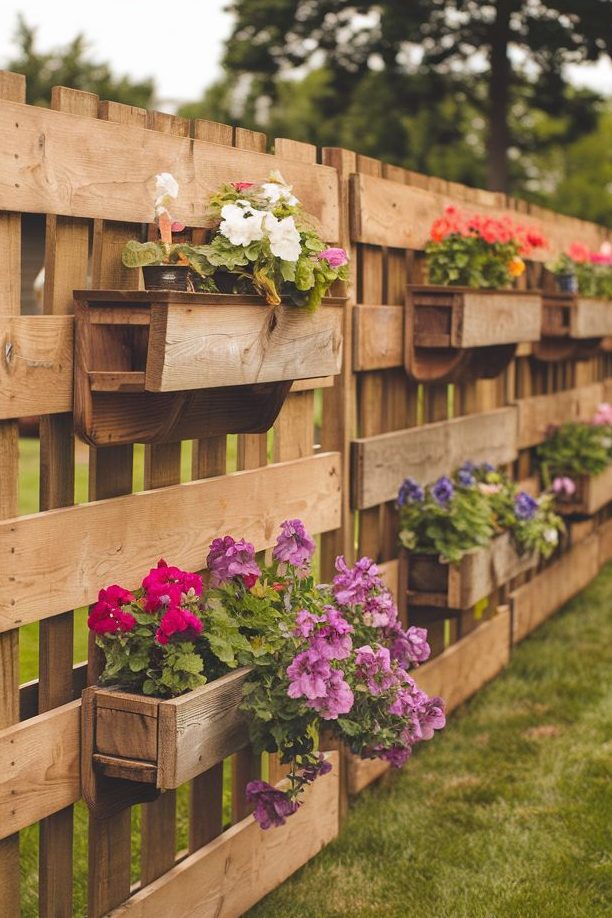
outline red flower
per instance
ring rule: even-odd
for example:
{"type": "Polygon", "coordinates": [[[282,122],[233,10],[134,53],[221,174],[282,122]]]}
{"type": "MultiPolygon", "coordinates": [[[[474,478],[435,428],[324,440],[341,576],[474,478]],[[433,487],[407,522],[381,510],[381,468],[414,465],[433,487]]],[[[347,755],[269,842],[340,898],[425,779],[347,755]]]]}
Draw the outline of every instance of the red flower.
{"type": "Polygon", "coordinates": [[[134,597],[130,592],[115,584],[105,589],[100,590],[97,603],[93,605],[88,618],[88,628],[98,634],[115,633],[119,631],[128,632],[134,628],[137,619],[131,614],[120,607],[134,601],[134,597]]]}
{"type": "Polygon", "coordinates": [[[202,622],[192,613],[185,609],[177,608],[170,608],[164,614],[161,619],[159,627],[156,633],[156,638],[157,642],[164,645],[168,643],[171,637],[177,634],[180,635],[181,640],[190,641],[196,640],[203,627],[202,622]]]}
{"type": "Polygon", "coordinates": [[[155,612],[162,606],[179,606],[183,595],[187,593],[192,588],[198,597],[202,593],[203,585],[202,577],[197,574],[185,571],[173,566],[168,566],[164,559],[160,559],[157,568],[152,569],[142,582],[142,586],[145,592],[145,612],[155,612]]]}
{"type": "Polygon", "coordinates": [[[236,191],[242,191],[247,189],[253,187],[254,183],[252,182],[233,182],[232,185],[236,191]]]}
{"type": "Polygon", "coordinates": [[[252,573],[242,574],[242,579],[244,584],[247,589],[249,589],[254,586],[258,579],[258,576],[252,573]]]}

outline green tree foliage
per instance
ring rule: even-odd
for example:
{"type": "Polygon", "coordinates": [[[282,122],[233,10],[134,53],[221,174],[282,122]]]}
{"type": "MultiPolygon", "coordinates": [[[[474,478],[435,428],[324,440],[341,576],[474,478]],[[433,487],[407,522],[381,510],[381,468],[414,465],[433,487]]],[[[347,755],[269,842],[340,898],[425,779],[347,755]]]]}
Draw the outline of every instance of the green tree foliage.
{"type": "Polygon", "coordinates": [[[47,52],[39,51],[36,45],[37,30],[27,24],[24,18],[20,15],[15,33],[16,55],[6,63],[6,69],[25,74],[26,78],[27,103],[48,107],[51,96],[51,87],[59,85],[95,93],[104,99],[141,107],[151,106],[154,91],[154,80],[133,81],[127,76],[116,77],[108,64],[91,61],[88,44],[83,35],[77,35],[67,46],[47,52]]]}
{"type": "MultiPolygon", "coordinates": [[[[280,121],[292,137],[312,127],[308,140],[321,140],[323,134],[334,133],[334,143],[357,139],[349,145],[414,168],[433,168],[450,178],[477,181],[502,190],[520,188],[525,175],[516,164],[521,153],[536,153],[552,144],[567,143],[596,128],[597,115],[592,94],[573,91],[566,82],[565,65],[598,59],[612,49],[609,0],[499,0],[490,3],[467,0],[390,0],[380,3],[360,3],[353,0],[275,0],[232,0],[230,7],[237,21],[226,48],[225,65],[231,77],[218,87],[227,104],[215,99],[220,114],[274,129],[280,121]]],[[[213,101],[210,93],[204,100],[204,107],[213,101]]]]}

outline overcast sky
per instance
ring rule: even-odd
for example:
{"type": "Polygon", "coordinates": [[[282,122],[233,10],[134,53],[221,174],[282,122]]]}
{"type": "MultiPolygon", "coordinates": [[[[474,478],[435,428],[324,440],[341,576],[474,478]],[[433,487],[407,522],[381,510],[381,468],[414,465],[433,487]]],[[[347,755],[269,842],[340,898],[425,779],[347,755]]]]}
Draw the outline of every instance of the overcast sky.
{"type": "MultiPolygon", "coordinates": [[[[67,44],[80,31],[90,40],[93,55],[97,60],[109,61],[117,74],[127,74],[136,78],[155,77],[159,101],[199,99],[203,89],[218,76],[223,43],[231,28],[231,17],[222,10],[227,0],[178,0],[174,3],[160,0],[104,0],[100,4],[75,0],[2,0],[3,29],[0,35],[0,69],[12,54],[11,44],[18,13],[22,13],[29,24],[38,27],[38,48],[44,50],[67,44]]],[[[612,66],[607,59],[596,66],[570,68],[570,75],[574,82],[608,94],[612,93],[612,66]]]]}

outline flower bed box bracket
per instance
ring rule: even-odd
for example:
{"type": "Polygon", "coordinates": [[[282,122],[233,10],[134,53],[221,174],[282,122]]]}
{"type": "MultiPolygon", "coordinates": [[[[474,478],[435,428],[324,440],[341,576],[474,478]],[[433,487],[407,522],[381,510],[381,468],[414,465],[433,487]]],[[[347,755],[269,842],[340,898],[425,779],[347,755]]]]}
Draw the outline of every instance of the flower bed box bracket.
{"type": "Polygon", "coordinates": [[[539,361],[550,362],[571,358],[587,359],[593,356],[599,349],[603,338],[612,333],[612,301],[563,293],[544,293],[542,300],[542,329],[541,340],[533,347],[533,354],[539,361]]]}
{"type": "Polygon", "coordinates": [[[273,425],[294,381],[332,376],[340,373],[342,356],[343,298],[327,298],[315,313],[284,303],[277,307],[267,306],[261,297],[160,291],[76,291],[75,421],[78,434],[91,445],[101,446],[135,442],[166,442],[228,434],[265,432],[273,425]]]}
{"type": "Polygon", "coordinates": [[[407,288],[405,313],[404,360],[406,372],[418,382],[453,381],[497,376],[506,368],[514,356],[519,343],[536,341],[540,338],[541,315],[541,298],[539,293],[510,290],[483,290],[444,286],[411,286],[407,288]]]}
{"type": "Polygon", "coordinates": [[[612,501],[612,464],[598,475],[588,476],[580,476],[574,479],[576,490],[573,495],[559,494],[557,496],[555,509],[563,516],[592,516],[612,501]]]}
{"type": "Polygon", "coordinates": [[[420,554],[402,550],[399,563],[408,570],[400,574],[400,582],[407,583],[407,598],[408,606],[439,608],[458,612],[469,609],[517,576],[535,566],[537,559],[534,555],[518,555],[508,532],[504,533],[492,541],[488,547],[468,552],[458,563],[450,564],[444,562],[434,555],[420,554]]]}
{"type": "Polygon", "coordinates": [[[178,787],[244,747],[249,742],[246,718],[239,709],[243,684],[249,671],[241,669],[176,698],[165,700],[104,688],[88,688],[83,695],[82,716],[82,766],[83,796],[96,815],[106,815],[135,803],[153,799],[162,791],[178,787]]]}

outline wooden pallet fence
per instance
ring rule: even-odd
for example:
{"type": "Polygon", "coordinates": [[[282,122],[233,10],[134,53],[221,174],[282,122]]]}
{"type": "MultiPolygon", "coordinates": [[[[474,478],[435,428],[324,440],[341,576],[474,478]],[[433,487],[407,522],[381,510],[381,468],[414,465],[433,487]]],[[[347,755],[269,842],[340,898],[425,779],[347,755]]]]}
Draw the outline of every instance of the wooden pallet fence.
{"type": "Polygon", "coordinates": [[[546,438],[549,426],[562,424],[568,421],[589,421],[595,413],[599,404],[604,400],[604,388],[600,382],[521,399],[516,402],[518,413],[518,448],[523,449],[538,445],[546,438]]]}
{"type": "Polygon", "coordinates": [[[558,512],[565,516],[581,515],[592,516],[612,501],[612,465],[598,475],[588,476],[578,476],[574,481],[577,489],[573,495],[558,495],[556,502],[556,508],[558,512]]]}

